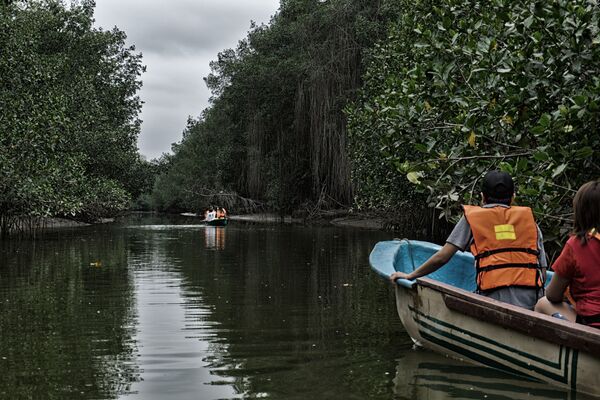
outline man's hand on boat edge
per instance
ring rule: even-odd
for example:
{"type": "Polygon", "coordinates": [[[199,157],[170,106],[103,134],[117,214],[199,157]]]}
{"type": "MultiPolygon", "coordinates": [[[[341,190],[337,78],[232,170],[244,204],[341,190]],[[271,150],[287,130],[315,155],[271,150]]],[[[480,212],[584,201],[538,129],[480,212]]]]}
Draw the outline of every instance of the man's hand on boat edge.
{"type": "Polygon", "coordinates": [[[402,279],[413,280],[436,271],[449,261],[456,252],[461,249],[455,245],[447,242],[442,248],[435,253],[426,261],[424,263],[409,274],[399,271],[394,272],[390,276],[390,282],[395,283],[397,279],[402,279]]]}
{"type": "Polygon", "coordinates": [[[412,274],[405,274],[407,273],[396,271],[398,272],[395,272],[390,275],[390,281],[393,283],[395,283],[397,279],[404,279],[411,280],[416,279],[409,276],[412,274]]]}

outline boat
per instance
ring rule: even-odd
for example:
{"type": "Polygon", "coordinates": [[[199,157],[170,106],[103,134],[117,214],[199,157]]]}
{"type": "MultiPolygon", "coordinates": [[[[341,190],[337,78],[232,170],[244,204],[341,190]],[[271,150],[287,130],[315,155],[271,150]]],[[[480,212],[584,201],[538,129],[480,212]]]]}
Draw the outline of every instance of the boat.
{"type": "Polygon", "coordinates": [[[204,215],[199,214],[195,213],[185,212],[187,213],[180,213],[181,216],[190,217],[199,217],[203,219],[207,226],[226,226],[228,223],[228,218],[226,217],[215,218],[215,219],[208,221],[204,219],[204,215]]]}
{"type": "MultiPolygon", "coordinates": [[[[600,330],[538,313],[476,294],[474,258],[469,252],[458,252],[444,267],[431,274],[413,281],[396,279],[395,290],[397,311],[403,325],[415,344],[442,354],[477,365],[489,367],[539,382],[546,382],[574,393],[582,393],[600,397],[597,373],[600,369],[600,330]]],[[[396,271],[410,272],[420,265],[441,247],[427,242],[403,240],[378,242],[369,256],[371,268],[389,282],[389,275],[396,271]]],[[[548,282],[553,274],[548,273],[548,282]]]]}
{"type": "Polygon", "coordinates": [[[226,226],[228,223],[228,218],[224,217],[222,218],[216,218],[212,220],[208,221],[205,221],[208,226],[226,226]]]}

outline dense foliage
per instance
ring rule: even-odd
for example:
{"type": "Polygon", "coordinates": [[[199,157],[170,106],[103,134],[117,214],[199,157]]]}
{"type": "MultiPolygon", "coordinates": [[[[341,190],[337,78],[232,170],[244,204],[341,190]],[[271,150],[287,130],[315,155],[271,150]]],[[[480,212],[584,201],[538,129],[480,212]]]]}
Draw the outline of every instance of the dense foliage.
{"type": "Polygon", "coordinates": [[[169,172],[157,181],[153,197],[160,209],[194,209],[218,200],[214,195],[222,192],[254,199],[274,209],[286,212],[305,206],[309,203],[327,206],[349,205],[352,201],[350,166],[346,151],[346,121],[341,109],[353,98],[361,83],[363,51],[385,34],[386,22],[395,14],[397,1],[345,0],[284,0],[269,25],[253,26],[248,35],[236,48],[223,51],[211,65],[213,72],[205,79],[214,96],[211,108],[189,124],[182,141],[174,147],[174,154],[169,161],[169,172]]]}
{"type": "Polygon", "coordinates": [[[219,113],[220,109],[216,107],[206,111],[201,119],[189,119],[181,143],[173,145],[174,155],[165,155],[161,161],[162,174],[156,179],[150,203],[155,207],[162,210],[194,210],[198,211],[210,204],[217,204],[229,208],[237,203],[238,197],[230,192],[227,183],[237,181],[233,171],[239,171],[240,164],[236,160],[234,151],[240,152],[240,146],[232,144],[233,136],[224,134],[223,129],[230,127],[227,116],[219,113]]]}
{"type": "Polygon", "coordinates": [[[142,86],[139,77],[143,69],[141,55],[125,45],[125,34],[119,30],[105,31],[92,27],[94,2],[86,0],[69,6],[58,0],[6,2],[0,4],[0,162],[0,230],[5,232],[21,219],[74,214],[89,220],[112,213],[129,206],[130,193],[138,194],[142,190],[131,175],[144,163],[137,153],[136,142],[140,123],[138,119],[141,103],[135,92],[142,86]]]}
{"type": "Polygon", "coordinates": [[[579,185],[600,176],[600,166],[598,162],[600,109],[600,38],[598,28],[600,12],[595,1],[579,0],[526,1],[522,0],[421,0],[403,8],[401,17],[391,29],[387,40],[374,48],[366,74],[361,101],[349,110],[355,178],[365,185],[359,193],[359,201],[366,205],[384,204],[428,198],[430,207],[437,207],[448,217],[457,216],[458,204],[478,202],[480,179],[487,170],[497,168],[510,172],[517,181],[517,202],[532,206],[549,241],[564,236],[570,226],[571,198],[579,185]]]}

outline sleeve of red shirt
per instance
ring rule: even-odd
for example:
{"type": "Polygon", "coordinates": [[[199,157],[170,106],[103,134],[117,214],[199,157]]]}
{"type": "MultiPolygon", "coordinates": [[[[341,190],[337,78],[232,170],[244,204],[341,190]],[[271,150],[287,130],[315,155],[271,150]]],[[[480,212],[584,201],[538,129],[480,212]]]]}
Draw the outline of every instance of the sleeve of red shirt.
{"type": "Polygon", "coordinates": [[[573,254],[572,248],[567,241],[560,255],[556,260],[552,266],[553,271],[563,278],[570,281],[572,280],[575,270],[575,260],[573,254]]]}

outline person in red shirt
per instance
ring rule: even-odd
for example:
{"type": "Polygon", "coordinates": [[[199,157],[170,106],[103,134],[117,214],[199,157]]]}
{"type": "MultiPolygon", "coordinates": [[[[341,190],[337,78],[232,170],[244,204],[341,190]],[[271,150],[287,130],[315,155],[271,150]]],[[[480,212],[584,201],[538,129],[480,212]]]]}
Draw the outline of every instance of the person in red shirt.
{"type": "Polygon", "coordinates": [[[546,291],[546,295],[536,305],[535,310],[553,316],[600,328],[600,181],[593,181],[585,184],[579,189],[573,201],[574,217],[574,225],[573,234],[566,243],[560,255],[553,265],[554,275],[546,291]],[[567,286],[575,304],[572,306],[562,301],[567,286]]]}

